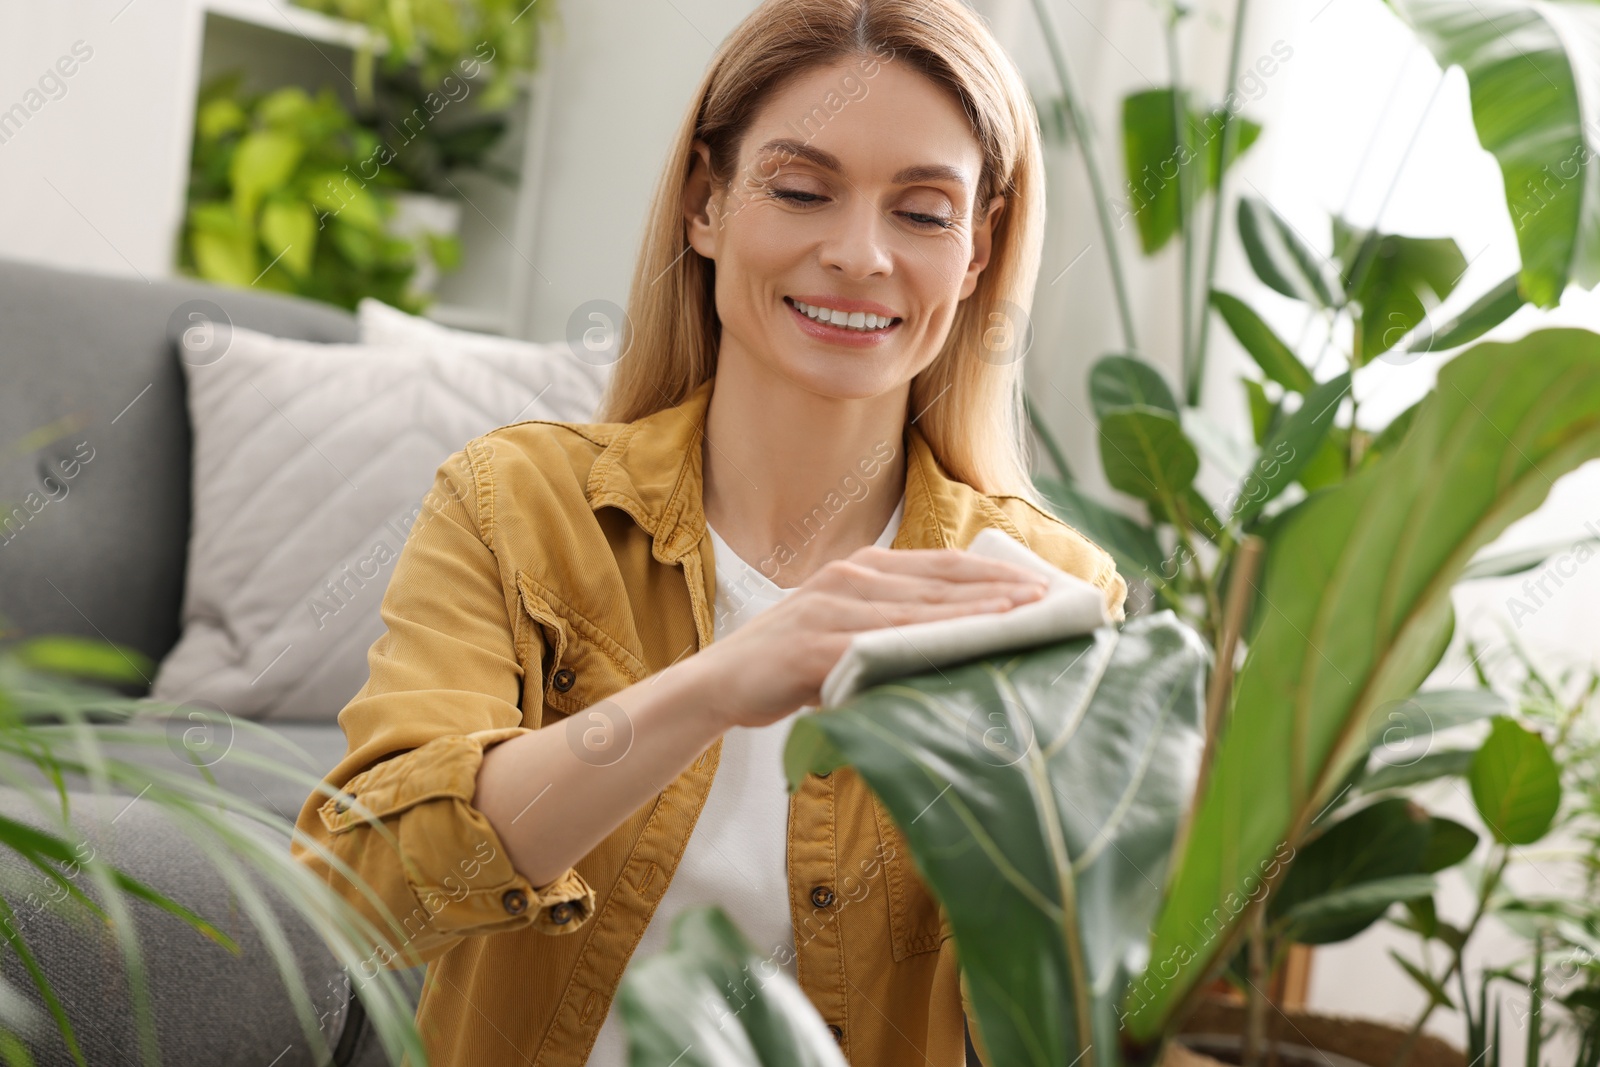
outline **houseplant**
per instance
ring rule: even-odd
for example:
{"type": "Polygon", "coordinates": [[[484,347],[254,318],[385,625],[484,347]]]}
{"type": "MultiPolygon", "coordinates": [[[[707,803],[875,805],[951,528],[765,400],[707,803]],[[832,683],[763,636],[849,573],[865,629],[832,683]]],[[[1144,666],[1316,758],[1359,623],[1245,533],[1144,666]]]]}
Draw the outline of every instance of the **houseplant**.
{"type": "MultiPolygon", "coordinates": [[[[270,888],[317,931],[344,968],[365,980],[351,983],[390,1057],[424,1055],[414,1025],[412,1001],[396,972],[368,968],[372,946],[383,940],[361,913],[306,871],[273,837],[290,832],[275,812],[220,787],[208,768],[216,755],[208,750],[221,730],[248,732],[293,748],[266,727],[190,708],[125,697],[117,689],[148,677],[152,665],[134,649],[98,641],[46,636],[0,642],[0,781],[28,799],[42,822],[29,824],[10,812],[0,816],[0,846],[25,860],[51,888],[39,894],[8,884],[0,892],[0,937],[25,967],[47,1011],[37,1012],[14,988],[0,982],[0,1054],[8,1064],[32,1064],[22,1037],[54,1025],[77,1064],[86,1062],[50,976],[66,974],[58,955],[40,955],[27,916],[37,909],[77,920],[96,919],[114,934],[134,1007],[141,1065],[162,1063],[144,962],[155,947],[135,935],[135,911],[151,906],[178,917],[222,951],[239,955],[240,947],[224,928],[226,916],[203,916],[118,869],[83,835],[70,801],[86,789],[109,795],[114,784],[125,796],[159,808],[166,820],[209,859],[231,890],[231,901],[259,933],[290,996],[306,1039],[325,1063],[331,1054],[301,969],[262,890],[270,888]],[[107,754],[108,745],[172,748],[175,739],[195,773],[163,770],[159,760],[132,761],[107,754]]],[[[270,758],[237,745],[228,756],[295,781],[311,793],[323,787],[315,776],[292,767],[289,759],[270,758]]],[[[87,936],[76,947],[96,943],[87,936]]]]}
{"type": "MultiPolygon", "coordinates": [[[[1215,291],[1212,280],[1225,212],[1227,172],[1243,136],[1230,108],[1198,109],[1174,86],[1170,122],[1146,98],[1125,108],[1129,171],[1176,161],[1175,195],[1138,208],[1147,251],[1171,237],[1184,242],[1180,374],[1176,388],[1140,351],[1121,275],[1118,242],[1093,143],[1044,0],[1035,2],[1060,78],[1062,107],[1090,174],[1124,328],[1124,350],[1095,364],[1090,387],[1109,484],[1141,502],[1149,517],[1137,520],[1083,492],[1038,416],[1033,422],[1057,468],[1041,485],[1067,519],[1109,550],[1157,606],[1194,625],[1214,657],[1192,800],[1165,810],[1171,844],[1130,875],[1106,909],[1073,884],[1079,872],[1102,878],[1105,848],[1073,839],[1051,791],[1090,811],[1105,801],[1021,746],[1010,770],[1016,804],[983,820],[961,818],[1002,789],[976,755],[960,761],[960,722],[1000,684],[972,676],[962,692],[932,692],[925,677],[881,687],[796,722],[785,758],[791,780],[841,764],[858,768],[905,834],[920,871],[950,916],[989,1063],[1154,1063],[1195,1005],[1205,982],[1246,954],[1246,980],[1269,970],[1278,945],[1316,927],[1359,928],[1395,905],[1431,896],[1432,874],[1472,851],[1471,830],[1430,816],[1407,848],[1444,850],[1408,872],[1376,865],[1358,882],[1306,884],[1298,851],[1332,839],[1322,822],[1383,742],[1389,713],[1420,704],[1409,739],[1451,719],[1494,714],[1494,704],[1457,694],[1417,693],[1453,636],[1450,589],[1457,581],[1514,572],[1539,560],[1478,554],[1509,522],[1533,509],[1559,476],[1600,453],[1600,336],[1581,330],[1543,330],[1506,344],[1481,344],[1445,363],[1433,393],[1384,426],[1359,418],[1362,369],[1470,344],[1525,304],[1551,308],[1568,284],[1600,284],[1599,196],[1569,172],[1592,161],[1600,131],[1585,126],[1579,72],[1600,61],[1562,19],[1594,20],[1592,4],[1395,0],[1394,7],[1442,62],[1466,69],[1479,137],[1501,164],[1524,265],[1452,316],[1444,312],[1467,263],[1452,241],[1383,233],[1334,219],[1335,255],[1322,257],[1262,200],[1243,200],[1236,215],[1241,241],[1260,280],[1352,330],[1342,369],[1326,379],[1241,299],[1215,291]],[[1263,372],[1247,386],[1254,442],[1220,441],[1200,411],[1209,307],[1216,310],[1263,372]],[[1201,460],[1226,463],[1241,452],[1226,499],[1208,500],[1195,483],[1201,460]],[[1561,167],[1566,179],[1529,208],[1523,184],[1561,167]],[[1215,114],[1214,147],[1198,153],[1192,137],[1215,114]],[[1218,188],[1206,236],[1197,210],[1213,180],[1218,188]],[[995,886],[1013,890],[1008,907],[994,907],[995,886]],[[892,742],[873,722],[895,721],[892,742]]],[[[1046,696],[1006,704],[1019,733],[1049,739],[1059,711],[1046,696]]],[[[1246,1028],[1245,1061],[1261,1057],[1265,1008],[1258,994],[1246,1028]]],[[[1245,4],[1237,5],[1228,84],[1237,84],[1245,4]]],[[[1404,805],[1374,806],[1363,818],[1419,822],[1404,805]]],[[[1144,779],[1129,775],[1111,796],[1136,796],[1144,779]]],[[[1183,785],[1182,767],[1162,770],[1183,785]]]]}
{"type": "MultiPolygon", "coordinates": [[[[388,148],[376,134],[357,123],[328,88],[314,97],[293,86],[264,94],[240,94],[238,75],[228,75],[207,85],[200,95],[180,267],[209,281],[241,287],[255,286],[307,296],[352,309],[368,295],[416,314],[426,301],[410,288],[421,240],[398,237],[388,227],[393,208],[384,192],[404,187],[396,173],[385,165],[388,148]]],[[[433,254],[447,262],[455,258],[447,247],[433,254]]]]}
{"type": "Polygon", "coordinates": [[[365,25],[371,33],[357,52],[356,87],[363,106],[373,103],[375,58],[381,50],[384,65],[392,72],[414,63],[428,89],[436,87],[466,59],[474,59],[488,67],[482,106],[492,110],[506,106],[515,95],[517,77],[537,67],[544,31],[560,24],[555,0],[295,0],[298,6],[365,25]]]}

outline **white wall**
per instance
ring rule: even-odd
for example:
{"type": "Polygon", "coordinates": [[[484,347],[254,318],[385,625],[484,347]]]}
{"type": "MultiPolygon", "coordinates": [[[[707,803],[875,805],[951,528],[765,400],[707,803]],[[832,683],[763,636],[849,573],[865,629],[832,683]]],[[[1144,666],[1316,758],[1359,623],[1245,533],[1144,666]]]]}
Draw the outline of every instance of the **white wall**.
{"type": "Polygon", "coordinates": [[[7,124],[0,134],[0,254],[81,269],[153,278],[169,274],[187,172],[193,92],[193,65],[183,59],[193,53],[200,22],[192,0],[79,0],[48,4],[0,1],[0,114],[16,105],[37,107],[17,129],[7,124]],[[91,56],[56,88],[49,77],[78,42],[91,56]]]}

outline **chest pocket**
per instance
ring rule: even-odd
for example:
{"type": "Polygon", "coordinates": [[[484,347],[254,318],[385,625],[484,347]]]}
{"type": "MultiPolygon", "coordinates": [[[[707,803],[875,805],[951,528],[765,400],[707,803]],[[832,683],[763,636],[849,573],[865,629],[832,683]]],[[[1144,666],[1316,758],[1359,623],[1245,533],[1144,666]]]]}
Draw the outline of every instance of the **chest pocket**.
{"type": "Polygon", "coordinates": [[[940,906],[917,869],[905,838],[874,793],[872,803],[881,845],[889,906],[891,943],[894,960],[898,962],[913,954],[938,950],[943,941],[950,936],[950,929],[940,906]]]}
{"type": "Polygon", "coordinates": [[[542,699],[544,713],[539,726],[590,707],[631,685],[644,675],[643,664],[612,637],[526,572],[516,573],[520,604],[532,625],[529,646],[524,650],[523,711],[542,699]]]}

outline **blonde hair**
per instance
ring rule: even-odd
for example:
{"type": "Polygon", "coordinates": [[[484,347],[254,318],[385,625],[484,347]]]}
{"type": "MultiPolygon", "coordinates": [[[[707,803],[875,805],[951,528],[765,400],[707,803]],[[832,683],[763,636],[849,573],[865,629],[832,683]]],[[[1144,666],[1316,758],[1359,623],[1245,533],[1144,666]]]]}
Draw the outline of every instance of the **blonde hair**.
{"type": "Polygon", "coordinates": [[[629,422],[680,403],[715,371],[720,332],[713,287],[714,262],[689,249],[681,202],[697,137],[709,144],[715,181],[724,188],[731,182],[741,141],[765,99],[789,79],[816,67],[863,56],[901,61],[957,95],[971,123],[984,160],[974,211],[980,213],[995,194],[1007,199],[992,231],[991,255],[971,295],[960,303],[942,351],[910,383],[908,411],[946,473],[982,492],[1020,496],[1043,507],[1030,475],[1021,355],[1040,261],[1044,223],[1044,178],[1036,115],[1020,74],[985,26],[960,0],[767,0],[741,22],[718,49],[686,112],[657,185],[632,282],[619,359],[596,418],[608,422],[629,422]]]}

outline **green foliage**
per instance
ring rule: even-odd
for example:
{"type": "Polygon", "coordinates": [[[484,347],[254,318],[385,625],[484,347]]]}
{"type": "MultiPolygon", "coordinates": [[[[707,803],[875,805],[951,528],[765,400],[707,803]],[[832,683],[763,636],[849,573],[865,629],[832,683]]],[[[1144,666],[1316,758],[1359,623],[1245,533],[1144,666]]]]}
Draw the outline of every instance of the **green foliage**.
{"type": "Polygon", "coordinates": [[[518,77],[536,68],[546,25],[560,25],[555,0],[310,0],[295,0],[298,6],[366,25],[376,41],[365,44],[358,60],[358,90],[366,101],[373,99],[374,44],[381,45],[384,65],[392,72],[415,63],[425,89],[437,88],[450,76],[485,77],[484,107],[491,110],[505,107],[515,96],[518,77]]]}
{"type": "Polygon", "coordinates": [[[297,294],[352,309],[366,296],[415,313],[426,303],[408,288],[416,266],[416,244],[386,231],[392,206],[381,190],[404,187],[400,176],[384,166],[390,151],[378,136],[355,121],[328,88],[314,98],[292,86],[262,95],[239,95],[237,74],[215,81],[202,91],[197,113],[188,206],[180,265],[185,271],[219,284],[297,294]]]}
{"type": "Polygon", "coordinates": [[[629,967],[618,991],[618,1005],[627,1029],[630,1065],[674,1064],[678,1067],[717,1067],[738,1063],[788,1067],[846,1067],[846,1062],[824,1021],[796,983],[769,958],[761,956],[717,905],[691,909],[673,917],[667,950],[629,967]]]}
{"type": "MultiPolygon", "coordinates": [[[[1124,161],[1130,184],[1131,205],[1138,227],[1142,251],[1148,256],[1159,252],[1182,228],[1182,199],[1178,185],[1180,169],[1200,162],[1205,191],[1217,189],[1222,169],[1222,141],[1219,134],[1224,114],[1222,107],[1200,111],[1189,98],[1183,101],[1187,120],[1186,140],[1180,143],[1177,121],[1178,105],[1174,90],[1168,86],[1125,96],[1122,116],[1124,161]]],[[[1238,116],[1238,149],[1230,165],[1259,138],[1262,128],[1255,122],[1238,116]]]]}
{"type": "MultiPolygon", "coordinates": [[[[148,945],[137,936],[139,911],[152,907],[179,919],[218,950],[238,955],[241,946],[223,927],[234,927],[242,914],[262,934],[271,965],[287,990],[306,1041],[322,1061],[331,1061],[332,1052],[301,967],[262,889],[268,886],[318,932],[346,970],[368,976],[375,946],[403,943],[407,933],[394,916],[387,936],[289,854],[280,840],[290,829],[279,815],[218,785],[204,754],[185,747],[196,773],[168,769],[164,759],[111,756],[108,746],[131,746],[153,752],[170,747],[174,722],[203,732],[236,731],[284,748],[269,755],[239,744],[227,750],[229,760],[302,784],[308,795],[325,788],[317,776],[297,769],[314,761],[270,727],[152,701],[121,697],[101,684],[147,678],[149,661],[130,648],[73,637],[49,635],[0,643],[0,755],[6,779],[44,819],[42,825],[0,814],[0,847],[19,857],[53,888],[20,901],[0,894],[0,939],[17,957],[45,1008],[41,1013],[9,982],[0,982],[0,1057],[8,1064],[32,1063],[18,1037],[39,1025],[54,1025],[76,1064],[86,1065],[81,1046],[52,981],[71,971],[57,955],[40,956],[21,908],[41,908],[64,920],[93,919],[90,931],[109,930],[117,939],[122,977],[106,987],[131,998],[138,1050],[128,1049],[127,1063],[161,1063],[147,973],[148,945]],[[209,860],[231,890],[229,917],[201,915],[119,868],[82,833],[73,798],[88,792],[111,792],[160,809],[167,824],[209,860]]],[[[411,1000],[396,971],[380,971],[355,987],[386,1051],[393,1057],[422,1055],[411,1000]]]]}
{"type": "Polygon", "coordinates": [[[789,784],[846,762],[859,772],[905,835],[918,870],[942,903],[952,925],[984,1044],[995,1064],[1061,1065],[1095,1046],[1085,1063],[1112,1064],[1120,1004],[1159,904],[1168,858],[1202,745],[1204,650],[1193,632],[1168,613],[1155,613],[1085,637],[957,665],[872,687],[842,705],[798,718],[784,752],[789,784]]]}

